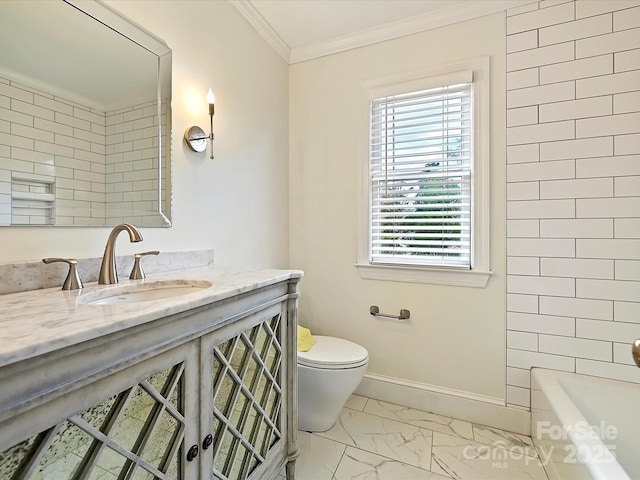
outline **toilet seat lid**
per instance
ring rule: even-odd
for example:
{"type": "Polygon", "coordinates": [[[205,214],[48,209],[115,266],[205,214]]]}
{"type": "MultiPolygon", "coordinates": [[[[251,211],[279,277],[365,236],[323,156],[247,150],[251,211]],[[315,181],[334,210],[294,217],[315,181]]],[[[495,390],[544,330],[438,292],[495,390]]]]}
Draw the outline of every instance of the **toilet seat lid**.
{"type": "Polygon", "coordinates": [[[316,342],[310,350],[305,352],[297,352],[298,364],[319,368],[335,368],[340,367],[353,368],[365,364],[368,360],[368,351],[363,347],[355,343],[344,339],[326,336],[314,335],[316,342]]]}

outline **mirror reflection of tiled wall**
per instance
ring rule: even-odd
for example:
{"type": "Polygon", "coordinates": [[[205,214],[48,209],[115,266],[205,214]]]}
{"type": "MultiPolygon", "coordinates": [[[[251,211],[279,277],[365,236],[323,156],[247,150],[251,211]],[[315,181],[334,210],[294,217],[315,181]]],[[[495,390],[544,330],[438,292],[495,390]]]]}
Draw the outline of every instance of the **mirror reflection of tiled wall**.
{"type": "Polygon", "coordinates": [[[106,112],[0,77],[0,225],[111,225],[125,220],[145,224],[144,217],[158,211],[158,132],[155,102],[144,103],[106,112]]]}
{"type": "MultiPolygon", "coordinates": [[[[158,134],[156,102],[149,102],[106,113],[106,207],[105,216],[107,225],[112,225],[126,221],[142,225],[148,224],[142,217],[157,216],[150,213],[159,211],[158,192],[159,187],[158,178],[158,134]]],[[[163,122],[162,132],[166,131],[164,120],[166,116],[166,104],[163,102],[161,111],[163,122]]]]}

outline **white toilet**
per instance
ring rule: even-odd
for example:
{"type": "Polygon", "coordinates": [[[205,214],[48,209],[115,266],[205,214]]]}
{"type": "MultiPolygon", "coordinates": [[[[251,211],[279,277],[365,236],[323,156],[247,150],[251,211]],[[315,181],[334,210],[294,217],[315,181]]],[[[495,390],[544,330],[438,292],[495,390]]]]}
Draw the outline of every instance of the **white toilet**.
{"type": "Polygon", "coordinates": [[[308,352],[298,352],[297,360],[298,368],[298,429],[304,431],[319,432],[328,430],[335,424],[344,405],[361,381],[367,368],[368,360],[368,351],[363,347],[350,341],[334,337],[314,335],[316,342],[308,352]]]}

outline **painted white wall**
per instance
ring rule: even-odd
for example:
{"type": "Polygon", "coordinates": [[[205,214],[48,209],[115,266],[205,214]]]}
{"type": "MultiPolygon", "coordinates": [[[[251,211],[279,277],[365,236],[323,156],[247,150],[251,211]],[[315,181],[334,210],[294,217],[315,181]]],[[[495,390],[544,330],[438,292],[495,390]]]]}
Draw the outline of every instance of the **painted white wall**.
{"type": "Polygon", "coordinates": [[[300,322],[316,333],[340,336],[360,343],[370,351],[369,372],[503,400],[505,395],[505,179],[505,16],[501,13],[297,64],[290,66],[290,266],[305,270],[300,306],[300,322]],[[361,114],[361,81],[454,62],[489,55],[492,63],[491,88],[491,267],[495,273],[485,289],[362,280],[356,270],[356,236],[358,148],[361,114]],[[411,309],[411,321],[404,322],[372,318],[368,312],[372,304],[379,305],[382,312],[397,314],[401,308],[411,309]]]}
{"type": "MultiPolygon", "coordinates": [[[[288,267],[288,66],[227,2],[182,1],[178,2],[140,2],[130,0],[109,0],[109,5],[164,40],[173,49],[173,225],[170,229],[147,228],[141,230],[145,239],[142,246],[129,243],[124,234],[118,239],[117,254],[133,253],[140,250],[180,251],[195,249],[215,249],[216,263],[261,267],[288,267]],[[216,93],[215,144],[215,160],[188,150],[181,139],[185,129],[195,123],[208,131],[208,111],[205,95],[210,86],[216,93]]],[[[0,232],[0,263],[35,260],[45,257],[90,257],[102,255],[109,229],[73,227],[1,227],[0,232]]]]}

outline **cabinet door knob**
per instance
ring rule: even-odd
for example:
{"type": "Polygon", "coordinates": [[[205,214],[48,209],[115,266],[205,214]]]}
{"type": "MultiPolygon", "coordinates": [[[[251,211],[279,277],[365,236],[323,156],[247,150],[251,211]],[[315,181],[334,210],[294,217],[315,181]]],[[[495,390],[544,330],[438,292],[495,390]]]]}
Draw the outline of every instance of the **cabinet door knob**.
{"type": "Polygon", "coordinates": [[[213,438],[211,434],[209,434],[204,438],[202,446],[203,450],[207,450],[212,444],[213,442],[213,438]]]}
{"type": "Polygon", "coordinates": [[[197,445],[192,445],[194,446],[191,446],[187,453],[187,460],[190,461],[194,460],[197,456],[199,452],[199,449],[197,445]]]}

